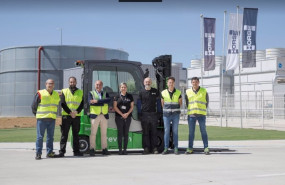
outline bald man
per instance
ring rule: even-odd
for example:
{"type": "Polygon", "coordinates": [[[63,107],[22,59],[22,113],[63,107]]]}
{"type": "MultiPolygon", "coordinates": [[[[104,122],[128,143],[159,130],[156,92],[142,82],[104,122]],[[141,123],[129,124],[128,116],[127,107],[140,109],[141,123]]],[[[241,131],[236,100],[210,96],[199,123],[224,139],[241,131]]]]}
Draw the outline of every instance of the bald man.
{"type": "Polygon", "coordinates": [[[145,88],[139,92],[139,98],[137,104],[137,108],[141,118],[141,123],[143,131],[143,147],[144,149],[143,154],[148,154],[152,152],[152,153],[156,154],[158,153],[157,146],[157,124],[158,120],[157,109],[157,103],[159,103],[160,99],[160,94],[157,89],[151,87],[152,83],[152,79],[148,77],[144,79],[144,84],[145,88]]]}
{"type": "Polygon", "coordinates": [[[48,79],[45,84],[46,88],[38,91],[35,96],[32,106],[32,111],[35,116],[36,116],[37,122],[37,130],[36,151],[36,155],[35,159],[40,161],[42,153],[43,141],[45,130],[47,130],[47,134],[46,145],[47,153],[46,157],[48,158],[52,158],[57,157],[53,151],[53,143],[54,137],[55,121],[57,116],[57,112],[58,106],[60,99],[58,92],[54,91],[54,80],[52,79],[48,79]]]}
{"type": "Polygon", "coordinates": [[[89,101],[90,109],[91,130],[90,137],[90,156],[95,156],[96,144],[96,136],[98,128],[99,124],[100,125],[101,137],[101,142],[102,154],[105,155],[110,155],[110,154],[107,149],[107,131],[109,115],[108,114],[108,104],[111,100],[108,93],[103,91],[103,83],[100,79],[95,82],[95,90],[89,92],[88,103],[89,101]]]}

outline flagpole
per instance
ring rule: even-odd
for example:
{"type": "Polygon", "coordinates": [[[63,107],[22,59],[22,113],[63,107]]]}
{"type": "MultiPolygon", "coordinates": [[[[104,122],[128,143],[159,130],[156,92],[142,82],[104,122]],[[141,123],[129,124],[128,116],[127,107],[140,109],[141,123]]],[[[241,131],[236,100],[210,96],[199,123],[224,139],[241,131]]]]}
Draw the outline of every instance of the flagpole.
{"type": "Polygon", "coordinates": [[[203,14],[200,15],[201,20],[200,18],[201,24],[201,29],[200,27],[201,31],[201,86],[203,86],[203,59],[202,61],[204,54],[203,56],[204,52],[204,46],[203,48],[204,42],[204,35],[203,31],[204,33],[203,26],[203,14]]]}
{"type": "MultiPolygon", "coordinates": [[[[241,123],[240,128],[243,128],[243,124],[242,111],[242,99],[241,84],[241,72],[240,59],[239,61],[239,81],[240,85],[239,83],[240,98],[240,125],[241,123]]],[[[237,27],[239,27],[239,6],[237,6],[237,27]]],[[[240,42],[238,47],[239,49],[240,52],[240,42]]],[[[241,33],[242,31],[244,29],[241,29],[241,33]]],[[[241,34],[238,36],[241,37],[241,34]]]]}
{"type": "Polygon", "coordinates": [[[224,65],[225,51],[224,53],[225,49],[225,32],[226,16],[227,12],[225,9],[224,14],[224,20],[223,35],[223,50],[222,54],[223,58],[222,57],[221,73],[221,83],[220,98],[220,125],[222,128],[222,116],[223,100],[223,87],[224,89],[223,85],[224,81],[223,83],[224,79],[223,80],[224,76],[223,78],[224,74],[224,65]]]}

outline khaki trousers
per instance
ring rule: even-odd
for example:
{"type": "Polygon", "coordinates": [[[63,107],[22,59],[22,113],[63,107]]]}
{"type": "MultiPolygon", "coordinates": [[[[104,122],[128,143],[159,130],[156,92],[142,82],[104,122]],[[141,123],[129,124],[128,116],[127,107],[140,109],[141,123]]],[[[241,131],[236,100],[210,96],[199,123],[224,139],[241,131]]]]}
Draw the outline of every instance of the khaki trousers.
{"type": "Polygon", "coordinates": [[[90,142],[90,149],[92,149],[96,150],[96,136],[99,124],[100,124],[101,134],[101,147],[102,149],[106,149],[107,147],[107,128],[108,122],[106,118],[105,118],[103,114],[99,114],[95,119],[91,119],[91,125],[90,142]]]}

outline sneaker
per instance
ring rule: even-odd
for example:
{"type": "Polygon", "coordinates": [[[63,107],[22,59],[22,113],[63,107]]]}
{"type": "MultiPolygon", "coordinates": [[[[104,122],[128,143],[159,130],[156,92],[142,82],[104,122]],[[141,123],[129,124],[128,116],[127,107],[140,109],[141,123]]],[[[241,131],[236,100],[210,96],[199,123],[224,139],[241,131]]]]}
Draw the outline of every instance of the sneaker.
{"type": "Polygon", "coordinates": [[[95,156],[95,150],[94,149],[90,149],[89,152],[90,157],[91,156],[95,156]]]}
{"type": "Polygon", "coordinates": [[[158,152],[157,148],[154,148],[153,150],[153,154],[158,154],[158,152]]]}
{"type": "Polygon", "coordinates": [[[186,149],[185,154],[192,154],[193,153],[193,149],[187,148],[187,151],[186,149]]]}
{"type": "Polygon", "coordinates": [[[45,156],[48,158],[58,158],[60,156],[58,155],[57,155],[53,152],[50,153],[45,156]]]}
{"type": "Polygon", "coordinates": [[[209,148],[208,147],[204,149],[204,153],[205,155],[209,155],[210,153],[209,148]]]}
{"type": "Polygon", "coordinates": [[[84,155],[80,152],[74,152],[74,156],[82,156],[84,155]]]}
{"type": "Polygon", "coordinates": [[[36,159],[37,160],[41,160],[41,154],[36,154],[35,160],[36,159]]]}
{"type": "Polygon", "coordinates": [[[102,151],[102,155],[110,155],[110,153],[107,149],[103,149],[102,151]]]}
{"type": "Polygon", "coordinates": [[[164,149],[164,152],[163,150],[162,155],[164,155],[169,154],[169,153],[168,149],[164,149]]]}
{"type": "Polygon", "coordinates": [[[143,152],[143,155],[146,155],[150,153],[148,148],[145,148],[143,152]]]}
{"type": "Polygon", "coordinates": [[[174,154],[177,155],[179,155],[178,148],[175,148],[174,150],[174,154]]]}

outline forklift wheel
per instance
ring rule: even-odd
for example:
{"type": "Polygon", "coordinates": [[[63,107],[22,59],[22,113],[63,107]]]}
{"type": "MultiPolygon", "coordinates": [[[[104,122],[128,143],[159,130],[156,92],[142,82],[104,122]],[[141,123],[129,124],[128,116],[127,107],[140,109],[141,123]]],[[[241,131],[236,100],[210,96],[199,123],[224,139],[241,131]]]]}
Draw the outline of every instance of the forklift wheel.
{"type": "Polygon", "coordinates": [[[89,145],[90,147],[89,142],[89,137],[87,136],[79,136],[79,149],[81,153],[85,153],[89,152],[89,145]]]}
{"type": "Polygon", "coordinates": [[[158,141],[157,148],[159,153],[161,153],[164,149],[164,134],[163,129],[158,129],[157,132],[157,143],[158,141]]]}

